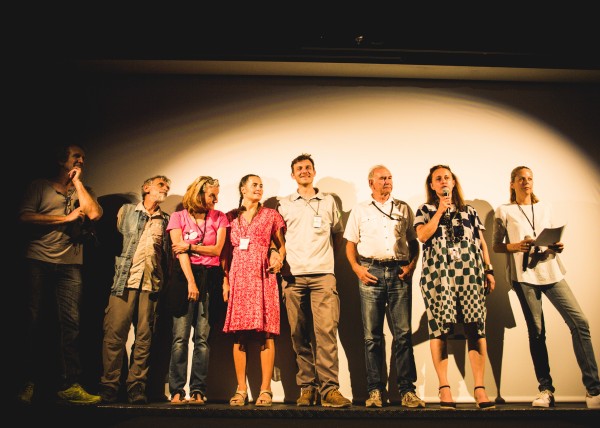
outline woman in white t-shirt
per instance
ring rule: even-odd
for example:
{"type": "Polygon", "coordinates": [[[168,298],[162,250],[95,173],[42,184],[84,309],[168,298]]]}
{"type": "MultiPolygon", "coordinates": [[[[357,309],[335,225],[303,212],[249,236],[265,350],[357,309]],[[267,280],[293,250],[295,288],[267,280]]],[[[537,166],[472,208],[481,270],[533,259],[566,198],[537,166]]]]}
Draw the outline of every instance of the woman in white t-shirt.
{"type": "Polygon", "coordinates": [[[547,247],[534,246],[534,241],[545,228],[552,228],[558,226],[552,223],[552,209],[549,204],[541,202],[533,192],[533,173],[528,167],[518,166],[511,172],[510,191],[510,203],[498,207],[495,212],[493,243],[493,250],[498,253],[507,253],[508,276],[519,299],[528,328],[530,350],[537,379],[539,383],[539,393],[532,403],[533,407],[554,407],[554,389],[550,372],[548,354],[545,337],[545,327],[542,306],[542,294],[544,294],[561,315],[570,329],[576,358],[582,372],[583,382],[587,390],[586,403],[589,408],[600,408],[600,381],[589,328],[589,324],[570,288],[564,278],[565,270],[558,256],[563,250],[563,243],[557,242],[547,247]]]}

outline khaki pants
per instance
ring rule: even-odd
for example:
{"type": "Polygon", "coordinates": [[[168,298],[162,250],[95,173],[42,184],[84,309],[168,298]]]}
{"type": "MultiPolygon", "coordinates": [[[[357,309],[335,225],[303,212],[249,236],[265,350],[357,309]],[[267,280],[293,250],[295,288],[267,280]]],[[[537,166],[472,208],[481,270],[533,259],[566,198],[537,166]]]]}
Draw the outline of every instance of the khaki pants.
{"type": "Polygon", "coordinates": [[[340,312],[340,303],[336,285],[336,277],[332,274],[317,274],[319,275],[287,276],[283,278],[283,298],[286,306],[291,332],[292,344],[297,357],[298,372],[296,377],[297,383],[301,388],[317,388],[323,397],[330,389],[339,388],[339,368],[337,338],[337,334],[340,312]],[[311,336],[314,331],[315,343],[311,343],[311,336]]]}

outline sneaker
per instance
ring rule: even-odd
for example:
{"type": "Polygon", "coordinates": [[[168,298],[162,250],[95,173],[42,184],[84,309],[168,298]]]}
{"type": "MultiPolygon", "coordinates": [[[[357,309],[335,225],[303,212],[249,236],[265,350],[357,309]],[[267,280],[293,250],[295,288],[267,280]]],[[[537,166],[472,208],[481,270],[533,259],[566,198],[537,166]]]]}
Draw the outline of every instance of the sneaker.
{"type": "Polygon", "coordinates": [[[541,391],[533,401],[532,404],[533,407],[542,407],[546,408],[550,407],[554,407],[555,401],[552,391],[546,389],[541,391]]]}
{"type": "Polygon", "coordinates": [[[118,400],[118,391],[115,389],[107,386],[103,386],[100,390],[100,394],[99,394],[101,398],[103,403],[110,404],[116,403],[118,400]]]}
{"type": "Polygon", "coordinates": [[[591,395],[588,393],[586,393],[586,404],[588,408],[592,408],[596,409],[600,408],[600,394],[595,395],[591,395]]]}
{"type": "Polygon", "coordinates": [[[57,394],[60,399],[71,404],[78,405],[90,405],[100,403],[102,399],[99,395],[93,395],[86,392],[80,384],[75,383],[66,389],[58,392],[57,394]]]}
{"type": "Polygon", "coordinates": [[[297,400],[296,403],[297,406],[314,406],[316,403],[317,394],[315,389],[310,387],[302,388],[300,396],[297,400]]]}
{"type": "Polygon", "coordinates": [[[340,393],[338,389],[332,389],[321,399],[321,405],[325,407],[330,407],[339,408],[350,407],[352,404],[350,400],[346,398],[340,393]]]}
{"type": "Polygon", "coordinates": [[[17,398],[21,403],[26,404],[31,404],[32,402],[34,391],[34,384],[31,382],[27,382],[21,390],[17,396],[17,398]]]}
{"type": "Polygon", "coordinates": [[[366,400],[365,405],[367,407],[377,407],[381,408],[383,404],[382,402],[381,391],[380,391],[376,389],[369,392],[369,399],[366,400]]]}
{"type": "Polygon", "coordinates": [[[402,406],[408,407],[411,408],[425,407],[425,402],[417,396],[415,392],[411,391],[407,391],[402,397],[402,401],[401,402],[402,406]]]}
{"type": "Polygon", "coordinates": [[[140,383],[135,383],[128,391],[128,402],[131,404],[147,404],[148,400],[146,395],[144,391],[144,385],[140,383]]]}

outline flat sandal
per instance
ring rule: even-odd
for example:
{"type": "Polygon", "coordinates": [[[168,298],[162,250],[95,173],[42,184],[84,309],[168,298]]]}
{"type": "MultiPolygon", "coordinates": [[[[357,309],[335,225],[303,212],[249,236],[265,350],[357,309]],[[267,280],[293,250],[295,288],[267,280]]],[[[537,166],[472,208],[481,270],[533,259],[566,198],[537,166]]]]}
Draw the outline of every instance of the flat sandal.
{"type": "Polygon", "coordinates": [[[270,407],[272,404],[272,395],[273,397],[272,391],[268,390],[261,390],[259,394],[255,403],[255,406],[264,407],[270,407]]]}
{"type": "Polygon", "coordinates": [[[247,391],[237,390],[236,390],[235,394],[232,396],[229,402],[230,406],[245,406],[248,402],[248,395],[247,391]]]}

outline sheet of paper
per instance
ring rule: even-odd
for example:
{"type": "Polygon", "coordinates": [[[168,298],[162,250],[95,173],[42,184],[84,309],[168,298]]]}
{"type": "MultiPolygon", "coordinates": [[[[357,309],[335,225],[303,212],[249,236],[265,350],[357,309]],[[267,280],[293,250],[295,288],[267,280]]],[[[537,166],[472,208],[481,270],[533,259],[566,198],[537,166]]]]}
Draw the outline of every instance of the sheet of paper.
{"type": "Polygon", "coordinates": [[[534,245],[537,246],[548,246],[560,241],[565,226],[561,226],[556,228],[545,228],[536,239],[534,245]]]}

